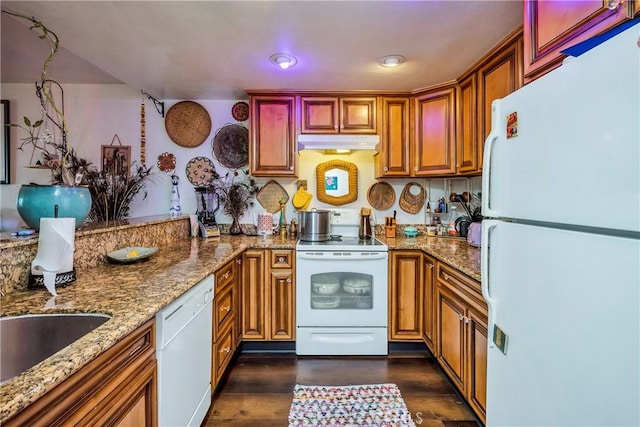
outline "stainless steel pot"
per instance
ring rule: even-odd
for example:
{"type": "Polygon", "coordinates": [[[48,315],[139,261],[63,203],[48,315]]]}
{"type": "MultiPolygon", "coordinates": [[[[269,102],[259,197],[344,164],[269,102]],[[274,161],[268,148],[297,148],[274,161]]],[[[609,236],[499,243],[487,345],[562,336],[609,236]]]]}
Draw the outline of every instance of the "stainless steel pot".
{"type": "Polygon", "coordinates": [[[307,241],[325,241],[330,240],[330,216],[332,212],[329,210],[316,210],[314,209],[310,211],[298,211],[300,234],[299,232],[300,240],[307,241]]]}

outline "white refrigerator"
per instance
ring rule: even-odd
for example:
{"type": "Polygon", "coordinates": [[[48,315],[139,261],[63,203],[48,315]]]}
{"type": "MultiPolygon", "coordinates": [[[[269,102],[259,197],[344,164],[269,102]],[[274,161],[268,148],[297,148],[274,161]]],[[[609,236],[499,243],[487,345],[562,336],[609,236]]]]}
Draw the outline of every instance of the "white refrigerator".
{"type": "Polygon", "coordinates": [[[482,290],[489,307],[486,422],[490,426],[640,426],[640,24],[636,24],[577,57],[566,60],[562,66],[504,98],[493,102],[492,130],[485,143],[482,204],[484,219],[482,227],[482,290]]]}

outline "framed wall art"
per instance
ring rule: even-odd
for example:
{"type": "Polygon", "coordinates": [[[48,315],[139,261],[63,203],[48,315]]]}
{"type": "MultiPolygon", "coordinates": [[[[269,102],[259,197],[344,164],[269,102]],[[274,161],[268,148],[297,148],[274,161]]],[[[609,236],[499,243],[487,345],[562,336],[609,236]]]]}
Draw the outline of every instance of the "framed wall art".
{"type": "Polygon", "coordinates": [[[0,134],[0,184],[10,184],[10,129],[9,100],[0,100],[0,117],[2,121],[2,126],[0,134]]]}
{"type": "Polygon", "coordinates": [[[113,145],[101,145],[102,157],[102,171],[111,175],[129,175],[131,164],[131,146],[113,145]]]}

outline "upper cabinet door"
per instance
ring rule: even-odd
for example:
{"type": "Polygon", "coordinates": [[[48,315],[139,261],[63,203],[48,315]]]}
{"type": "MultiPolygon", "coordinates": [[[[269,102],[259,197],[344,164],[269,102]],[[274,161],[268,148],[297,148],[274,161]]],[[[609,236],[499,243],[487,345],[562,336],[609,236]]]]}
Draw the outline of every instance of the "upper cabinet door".
{"type": "Polygon", "coordinates": [[[376,163],[376,177],[391,177],[410,176],[410,98],[408,97],[380,97],[380,110],[379,119],[381,131],[379,149],[374,158],[376,163]]]}
{"type": "Polygon", "coordinates": [[[251,96],[250,137],[250,174],[254,176],[296,176],[296,163],[295,96],[251,96]]]}
{"type": "Polygon", "coordinates": [[[339,132],[339,105],[338,98],[334,97],[303,97],[300,98],[301,106],[301,133],[311,133],[334,134],[339,132]]]}
{"type": "Polygon", "coordinates": [[[342,97],[340,100],[340,115],[341,119],[340,128],[340,132],[346,133],[369,134],[377,134],[376,121],[376,97],[342,97]]]}
{"type": "Polygon", "coordinates": [[[341,133],[364,134],[373,134],[377,133],[376,124],[376,97],[334,97],[302,96],[300,100],[301,106],[301,133],[314,134],[330,134],[341,133]]]}
{"type": "Polygon", "coordinates": [[[455,155],[454,151],[455,137],[455,87],[451,85],[416,96],[414,100],[415,123],[413,171],[414,176],[448,175],[455,173],[455,155]]]}
{"type": "Polygon", "coordinates": [[[506,40],[504,45],[499,49],[481,65],[477,73],[477,81],[478,89],[477,93],[478,111],[477,116],[478,136],[478,169],[482,170],[483,160],[483,152],[484,142],[491,130],[491,107],[493,100],[502,98],[520,88],[523,84],[522,69],[522,39],[521,32],[516,32],[513,38],[506,40]]]}
{"type": "Polygon", "coordinates": [[[565,56],[560,51],[603,32],[632,17],[636,11],[638,2],[617,0],[584,0],[578,1],[556,0],[531,0],[524,3],[524,60],[525,82],[529,82],[539,77],[560,65],[565,56]]]}
{"type": "Polygon", "coordinates": [[[459,82],[457,90],[456,109],[457,126],[456,141],[456,170],[458,174],[474,173],[479,171],[478,155],[477,128],[477,78],[476,74],[471,74],[470,76],[459,82]]]}

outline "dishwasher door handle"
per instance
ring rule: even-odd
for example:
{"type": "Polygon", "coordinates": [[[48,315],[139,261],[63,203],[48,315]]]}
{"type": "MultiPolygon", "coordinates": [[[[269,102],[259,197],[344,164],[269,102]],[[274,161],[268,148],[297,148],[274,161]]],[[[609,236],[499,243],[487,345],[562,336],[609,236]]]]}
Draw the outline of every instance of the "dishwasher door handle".
{"type": "Polygon", "coordinates": [[[169,319],[173,316],[180,310],[185,306],[183,305],[181,305],[178,307],[170,313],[164,318],[165,321],[169,321],[169,319]]]}

